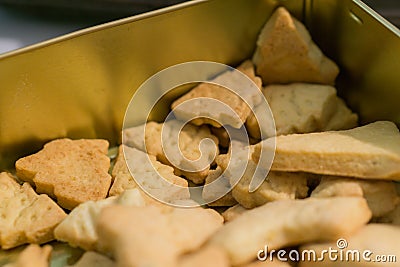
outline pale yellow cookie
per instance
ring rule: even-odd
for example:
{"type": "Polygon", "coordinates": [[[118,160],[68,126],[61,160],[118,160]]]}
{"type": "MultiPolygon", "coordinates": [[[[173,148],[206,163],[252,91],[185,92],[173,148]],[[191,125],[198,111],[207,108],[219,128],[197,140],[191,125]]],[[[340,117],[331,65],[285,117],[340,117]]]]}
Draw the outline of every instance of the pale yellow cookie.
{"type": "Polygon", "coordinates": [[[249,161],[246,171],[241,179],[232,189],[232,195],[239,204],[248,209],[263,205],[268,202],[285,199],[295,199],[307,197],[308,191],[307,181],[312,175],[304,173],[274,172],[269,172],[268,175],[257,190],[253,192],[249,192],[250,183],[253,178],[254,173],[256,169],[256,164],[250,160],[249,161]]]}
{"type": "Polygon", "coordinates": [[[253,57],[253,61],[256,66],[256,72],[262,79],[264,84],[282,84],[298,82],[302,82],[326,84],[333,84],[340,70],[333,61],[326,57],[312,40],[309,33],[303,24],[293,17],[290,14],[285,8],[279,7],[273,14],[263,28],[258,38],[256,51],[253,57]]]}
{"type": "Polygon", "coordinates": [[[373,217],[380,217],[395,209],[396,205],[400,202],[399,196],[397,195],[395,183],[391,181],[368,180],[337,177],[328,177],[322,177],[320,184],[315,188],[311,194],[311,197],[323,198],[325,197],[348,196],[353,196],[364,197],[367,201],[370,209],[371,209],[373,217]]]}
{"type": "Polygon", "coordinates": [[[268,245],[268,249],[278,249],[286,247],[314,241],[334,240],[345,235],[351,234],[364,225],[371,219],[371,212],[365,199],[356,197],[339,197],[323,199],[310,198],[302,200],[283,200],[271,202],[243,213],[241,216],[227,223],[210,239],[209,244],[223,247],[228,254],[233,265],[243,264],[254,260],[257,256],[258,251],[268,245]]]}
{"type": "Polygon", "coordinates": [[[68,139],[58,139],[45,144],[43,149],[37,153],[20,159],[15,164],[18,177],[22,180],[32,183],[36,186],[36,191],[40,193],[45,193],[52,197],[57,199],[57,201],[63,208],[72,209],[81,203],[91,200],[100,200],[106,197],[111,184],[111,177],[108,173],[110,165],[110,161],[107,156],[108,148],[108,144],[107,140],[93,139],[72,140],[68,139]]]}
{"type": "MultiPolygon", "coordinates": [[[[337,97],[335,88],[327,85],[323,85],[300,83],[285,85],[272,85],[265,87],[262,91],[268,103],[273,115],[276,129],[276,135],[283,135],[297,133],[304,133],[317,132],[327,130],[340,130],[352,128],[357,126],[357,115],[353,113],[348,109],[343,101],[337,97]]],[[[260,130],[266,135],[270,126],[271,122],[264,121],[265,117],[259,116],[260,123],[257,120],[253,113],[248,119],[246,123],[247,130],[252,137],[261,139],[260,130]]],[[[261,114],[257,106],[254,113],[261,114]]]]}
{"type": "Polygon", "coordinates": [[[223,217],[225,222],[228,222],[233,220],[237,218],[245,212],[249,210],[245,208],[239,204],[238,204],[234,206],[229,208],[225,211],[222,214],[223,217]]]}
{"type": "Polygon", "coordinates": [[[73,265],[67,266],[70,267],[116,267],[116,264],[109,258],[101,254],[94,252],[88,251],[90,252],[85,252],[79,260],[73,265]]]}
{"type": "Polygon", "coordinates": [[[208,174],[211,164],[215,157],[219,153],[218,146],[218,138],[211,134],[210,130],[207,126],[197,127],[187,123],[182,129],[183,123],[173,120],[163,123],[149,122],[144,125],[126,129],[122,132],[124,136],[123,141],[125,145],[138,149],[156,157],[162,163],[173,166],[178,175],[183,175],[187,178],[195,183],[199,184],[203,183],[208,174]],[[165,137],[164,142],[162,142],[162,132],[164,131],[165,137]],[[201,142],[207,138],[210,142],[201,142]]]}
{"type": "Polygon", "coordinates": [[[50,266],[49,263],[50,258],[52,250],[52,248],[50,245],[46,245],[42,247],[39,247],[41,246],[35,244],[31,244],[21,252],[18,256],[17,260],[13,263],[7,264],[2,267],[46,267],[50,266]]]}
{"type": "Polygon", "coordinates": [[[311,244],[300,247],[300,252],[307,251],[312,251],[323,260],[318,260],[302,261],[299,262],[299,267],[316,267],[363,266],[398,266],[398,261],[400,258],[399,242],[400,238],[400,228],[392,225],[378,224],[368,224],[351,235],[342,237],[343,239],[336,242],[317,244],[311,244]],[[341,251],[344,260],[340,260],[339,253],[331,254],[337,256],[337,260],[331,260],[326,252],[323,257],[323,250],[329,250],[330,247],[333,250],[341,251]]]}
{"type": "Polygon", "coordinates": [[[98,244],[98,234],[96,231],[96,225],[99,215],[103,208],[109,206],[117,204],[128,206],[145,206],[146,202],[138,188],[124,191],[119,197],[110,197],[106,199],[95,202],[93,201],[89,201],[81,204],[77,207],[55,228],[54,233],[56,239],[60,241],[66,242],[73,247],[79,247],[87,251],[94,250],[101,252],[108,252],[98,244]]]}
{"type": "Polygon", "coordinates": [[[339,98],[337,98],[337,107],[335,112],[328,122],[326,123],[322,129],[322,131],[343,130],[345,130],[353,128],[357,126],[358,122],[358,114],[354,113],[348,108],[343,100],[339,98]]]}
{"type": "Polygon", "coordinates": [[[0,245],[2,249],[9,249],[27,243],[34,243],[38,244],[45,243],[54,239],[53,232],[54,228],[65,218],[66,214],[55,202],[46,195],[37,195],[28,183],[25,183],[21,186],[8,174],[4,172],[0,174],[0,245]]]}
{"type": "Polygon", "coordinates": [[[380,121],[350,130],[303,134],[294,134],[267,139],[254,146],[253,160],[258,163],[261,150],[266,154],[275,152],[275,154],[271,170],[296,172],[300,171],[320,174],[375,179],[400,180],[400,135],[399,131],[394,123],[386,121],[380,121]]]}
{"type": "Polygon", "coordinates": [[[171,107],[177,118],[185,121],[198,116],[202,117],[191,120],[191,123],[198,125],[209,124],[215,127],[221,127],[221,125],[229,125],[235,128],[240,128],[244,123],[254,107],[261,101],[261,93],[258,91],[262,84],[261,79],[254,74],[254,67],[251,61],[247,60],[240,65],[237,69],[246,75],[253,83],[251,83],[244,77],[242,77],[233,71],[226,71],[209,82],[226,85],[230,90],[215,84],[203,83],[195,87],[189,92],[172,103],[171,107]],[[212,99],[220,102],[231,108],[234,113],[229,112],[207,99],[212,99]],[[183,107],[178,106],[186,101],[192,101],[192,103],[183,107]],[[233,92],[238,86],[240,90],[233,92]],[[243,97],[248,103],[242,100],[243,97]]]}
{"type": "Polygon", "coordinates": [[[230,190],[231,188],[229,178],[223,175],[223,171],[220,166],[216,169],[210,171],[205,181],[205,186],[202,193],[202,196],[205,201],[213,201],[207,204],[209,206],[226,206],[230,207],[238,203],[233,197],[230,190]],[[207,186],[219,178],[218,184],[214,184],[213,186],[207,187],[207,186]]]}
{"type": "Polygon", "coordinates": [[[222,217],[216,212],[210,209],[196,208],[173,208],[173,207],[161,209],[155,206],[137,207],[109,206],[102,211],[98,220],[97,228],[100,243],[106,244],[110,248],[118,266],[155,266],[168,267],[177,266],[179,256],[185,253],[193,251],[199,248],[222,225],[223,221],[222,217]],[[157,256],[153,255],[157,250],[157,256]]]}
{"type": "Polygon", "coordinates": [[[231,267],[229,259],[224,250],[218,247],[207,246],[209,247],[202,248],[192,253],[182,256],[179,260],[178,267],[231,267]]]}
{"type": "Polygon", "coordinates": [[[125,171],[118,173],[113,171],[115,178],[109,194],[111,196],[118,195],[125,191],[125,190],[137,188],[143,190],[143,189],[154,198],[166,202],[171,202],[172,200],[189,199],[190,195],[188,187],[188,183],[185,179],[175,175],[172,167],[163,164],[156,160],[154,156],[149,155],[137,149],[121,145],[120,152],[116,163],[123,167],[122,161],[129,165],[132,172],[137,174],[136,181],[130,174],[125,171]],[[139,187],[138,180],[140,184],[139,187]]]}

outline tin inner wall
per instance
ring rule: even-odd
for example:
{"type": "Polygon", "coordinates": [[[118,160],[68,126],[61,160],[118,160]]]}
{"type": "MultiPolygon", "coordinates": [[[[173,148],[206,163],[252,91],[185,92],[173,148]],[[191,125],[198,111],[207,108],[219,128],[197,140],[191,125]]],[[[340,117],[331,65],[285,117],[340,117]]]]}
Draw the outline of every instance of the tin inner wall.
{"type": "MultiPolygon", "coordinates": [[[[373,17],[377,15],[357,0],[294,0],[290,1],[264,0],[214,0],[210,1],[192,1],[172,7],[98,26],[81,31],[31,47],[0,56],[0,169],[10,169],[17,158],[36,151],[47,141],[60,137],[81,138],[106,138],[114,145],[118,143],[125,110],[136,89],[147,79],[160,70],[179,63],[196,60],[208,60],[234,65],[252,55],[258,33],[274,9],[279,5],[284,5],[310,28],[313,37],[325,53],[339,64],[342,70],[338,83],[339,92],[349,101],[351,107],[360,113],[363,122],[379,119],[389,119],[400,123],[400,110],[396,102],[400,93],[400,80],[397,76],[400,62],[400,42],[398,30],[387,26],[385,21],[373,17]]],[[[152,118],[161,119],[169,108],[166,104],[159,107],[152,118]]],[[[140,114],[142,107],[138,106],[136,111],[140,114]]],[[[149,91],[149,97],[156,92],[149,91]]]]}

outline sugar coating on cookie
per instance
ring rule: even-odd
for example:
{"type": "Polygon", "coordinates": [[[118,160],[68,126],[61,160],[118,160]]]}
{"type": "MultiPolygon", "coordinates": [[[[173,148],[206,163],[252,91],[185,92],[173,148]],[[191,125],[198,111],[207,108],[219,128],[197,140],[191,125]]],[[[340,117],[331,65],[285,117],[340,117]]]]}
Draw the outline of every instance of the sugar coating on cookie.
{"type": "Polygon", "coordinates": [[[18,177],[22,180],[29,182],[36,186],[36,191],[40,193],[45,193],[54,198],[56,198],[59,205],[66,209],[72,209],[81,203],[91,200],[97,200],[104,199],[107,195],[111,182],[111,177],[108,173],[110,165],[110,160],[107,156],[108,148],[108,141],[99,139],[84,139],[78,140],[62,139],[58,139],[45,144],[43,149],[35,154],[19,159],[15,164],[18,177]]]}
{"type": "Polygon", "coordinates": [[[333,61],[326,57],[312,40],[309,33],[303,24],[293,17],[290,14],[285,8],[279,7],[272,15],[263,28],[258,38],[256,51],[253,57],[253,61],[256,66],[256,73],[261,76],[264,84],[284,84],[298,82],[303,82],[325,84],[333,84],[340,70],[333,61]]]}
{"type": "Polygon", "coordinates": [[[275,156],[270,170],[296,172],[300,171],[320,174],[375,179],[400,180],[400,134],[398,129],[394,123],[387,121],[378,121],[367,125],[348,130],[303,134],[295,134],[266,139],[255,146],[252,158],[255,162],[259,162],[260,152],[268,154],[274,151],[275,156]]]}

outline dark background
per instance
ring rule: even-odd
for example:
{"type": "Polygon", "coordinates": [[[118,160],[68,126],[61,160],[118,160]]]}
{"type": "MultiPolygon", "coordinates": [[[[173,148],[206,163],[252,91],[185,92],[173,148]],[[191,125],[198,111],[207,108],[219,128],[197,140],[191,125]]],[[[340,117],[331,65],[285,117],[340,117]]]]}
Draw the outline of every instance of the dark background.
{"type": "MultiPolygon", "coordinates": [[[[0,54],[9,51],[26,46],[81,29],[144,12],[171,5],[185,1],[183,0],[78,0],[0,0],[0,54]]],[[[369,5],[380,13],[400,28],[400,0],[363,0],[369,5]]]]}

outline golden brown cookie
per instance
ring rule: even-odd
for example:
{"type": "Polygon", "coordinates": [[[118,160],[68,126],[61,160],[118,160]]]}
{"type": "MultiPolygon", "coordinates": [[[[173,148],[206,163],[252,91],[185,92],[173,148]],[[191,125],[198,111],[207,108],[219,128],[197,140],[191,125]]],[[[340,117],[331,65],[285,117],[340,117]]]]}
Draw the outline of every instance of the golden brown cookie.
{"type": "Polygon", "coordinates": [[[76,140],[64,139],[58,139],[45,144],[43,149],[37,153],[20,159],[15,164],[18,177],[22,180],[29,182],[36,186],[36,191],[40,193],[45,193],[52,197],[57,199],[57,201],[63,208],[72,209],[81,203],[91,200],[97,200],[104,199],[107,195],[111,182],[111,176],[107,173],[110,166],[110,161],[107,156],[108,148],[108,143],[106,140],[94,139],[93,140],[87,139],[76,140]]]}
{"type": "Polygon", "coordinates": [[[333,84],[339,72],[337,65],[331,60],[325,56],[312,40],[309,33],[303,24],[293,17],[290,14],[285,8],[279,6],[262,29],[258,38],[256,51],[253,57],[253,62],[255,63],[257,74],[261,76],[264,84],[282,84],[298,82],[303,82],[325,84],[333,84]]]}
{"type": "Polygon", "coordinates": [[[247,88],[248,81],[241,79],[232,71],[227,71],[210,81],[216,83],[223,84],[230,88],[230,89],[214,84],[207,83],[203,83],[195,87],[189,92],[172,103],[171,107],[177,118],[185,121],[198,116],[202,117],[191,120],[191,123],[198,125],[209,124],[218,128],[222,125],[229,125],[235,128],[240,128],[250,114],[252,109],[261,101],[260,94],[258,88],[261,88],[262,83],[260,78],[255,75],[254,71],[254,67],[251,61],[247,60],[240,65],[237,69],[247,76],[254,84],[252,89],[247,88]],[[208,101],[207,99],[213,99],[219,101],[232,109],[234,114],[228,112],[217,105],[213,102],[208,101]],[[180,104],[192,100],[197,100],[190,105],[187,105],[183,107],[179,107],[180,104]],[[233,85],[240,86],[240,91],[235,93],[230,90],[236,89],[233,85]],[[248,104],[244,100],[240,97],[244,97],[248,104]]]}

